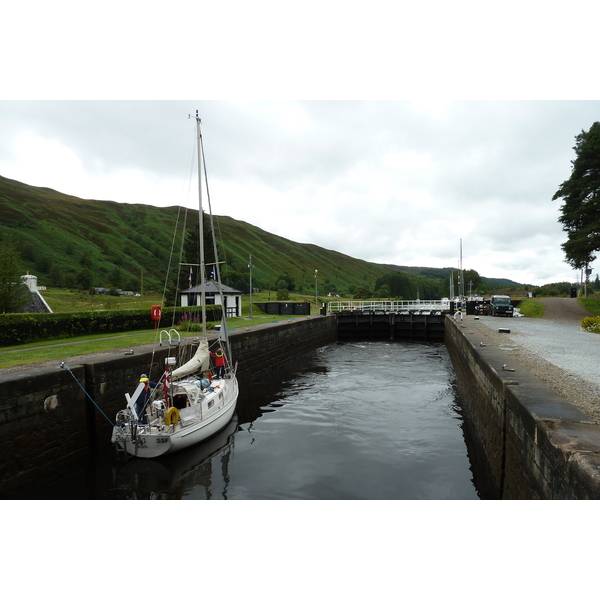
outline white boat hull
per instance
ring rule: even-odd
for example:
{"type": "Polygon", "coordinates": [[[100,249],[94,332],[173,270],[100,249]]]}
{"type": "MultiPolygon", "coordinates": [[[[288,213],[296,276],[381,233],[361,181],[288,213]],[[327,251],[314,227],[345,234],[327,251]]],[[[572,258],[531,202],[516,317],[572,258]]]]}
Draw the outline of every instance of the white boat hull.
{"type": "Polygon", "coordinates": [[[113,429],[112,442],[132,456],[143,458],[154,458],[185,449],[206,440],[220,431],[231,421],[235,411],[239,391],[236,378],[222,381],[223,389],[213,395],[209,394],[204,402],[205,406],[204,413],[199,410],[200,418],[192,416],[188,424],[183,417],[177,424],[168,427],[156,421],[147,425],[137,425],[134,429],[128,427],[121,430],[117,428],[113,429]],[[211,400],[215,403],[209,410],[205,408],[211,400]]]}

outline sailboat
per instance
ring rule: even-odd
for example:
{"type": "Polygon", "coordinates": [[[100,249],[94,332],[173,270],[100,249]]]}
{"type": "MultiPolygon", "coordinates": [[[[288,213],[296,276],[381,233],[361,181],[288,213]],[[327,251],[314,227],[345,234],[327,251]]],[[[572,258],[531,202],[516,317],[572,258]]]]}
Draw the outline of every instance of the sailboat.
{"type": "MultiPolygon", "coordinates": [[[[231,351],[226,326],[226,303],[222,287],[213,226],[212,211],[209,211],[215,259],[212,270],[215,276],[214,283],[221,295],[222,321],[218,340],[212,353],[206,333],[206,293],[202,198],[202,174],[205,169],[200,118],[196,110],[196,133],[198,153],[199,237],[202,321],[202,337],[194,343],[194,355],[182,364],[177,366],[177,357],[168,356],[165,360],[165,371],[158,383],[151,382],[143,375],[133,394],[126,393],[126,408],[118,412],[112,434],[112,442],[121,450],[131,455],[144,458],[154,458],[190,447],[203,441],[216,434],[228,425],[234,416],[239,390],[236,374],[236,366],[232,365],[231,351]],[[211,354],[215,359],[215,369],[210,368],[211,354]]],[[[172,329],[168,333],[170,340],[172,331],[181,339],[179,333],[172,329]]]]}

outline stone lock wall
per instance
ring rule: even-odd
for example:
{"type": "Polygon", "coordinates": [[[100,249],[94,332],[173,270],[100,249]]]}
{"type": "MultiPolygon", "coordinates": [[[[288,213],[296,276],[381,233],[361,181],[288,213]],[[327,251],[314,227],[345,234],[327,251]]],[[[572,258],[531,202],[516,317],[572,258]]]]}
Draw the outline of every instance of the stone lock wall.
{"type": "MultiPolygon", "coordinates": [[[[113,358],[90,358],[78,364],[66,363],[69,370],[60,367],[60,362],[51,367],[39,368],[0,377],[0,492],[32,479],[47,469],[56,467],[66,460],[86,452],[97,445],[109,443],[112,427],[117,411],[125,407],[125,392],[133,393],[141,373],[147,373],[150,378],[157,381],[164,371],[164,359],[175,351],[164,345],[152,352],[142,352],[129,355],[118,351],[113,358]]],[[[238,362],[238,379],[242,382],[282,365],[302,353],[334,341],[337,335],[337,325],[334,317],[317,317],[274,324],[245,331],[232,331],[230,335],[234,360],[238,362]]],[[[237,402],[243,403],[243,394],[237,402]]]]}
{"type": "Polygon", "coordinates": [[[337,340],[337,320],[333,315],[309,319],[293,320],[286,322],[279,322],[271,327],[267,326],[247,331],[232,332],[230,339],[234,360],[238,361],[238,378],[242,381],[249,381],[258,376],[288,364],[301,354],[322,346],[337,340]]]}
{"type": "Polygon", "coordinates": [[[463,326],[448,315],[445,328],[445,341],[455,370],[471,443],[468,448],[478,466],[475,473],[479,489],[484,489],[488,497],[512,499],[600,499],[600,427],[590,422],[585,414],[559,395],[519,364],[511,361],[502,350],[487,344],[488,340],[473,325],[463,326]]]}
{"type": "MultiPolygon", "coordinates": [[[[0,458],[1,471],[0,480],[14,480],[27,471],[33,478],[48,464],[72,455],[88,442],[85,426],[86,412],[83,391],[74,383],[72,378],[66,371],[57,367],[41,369],[3,379],[0,385],[0,458]],[[83,425],[76,428],[71,427],[72,422],[83,425]]],[[[83,367],[76,367],[76,374],[83,377],[83,367]]]]}

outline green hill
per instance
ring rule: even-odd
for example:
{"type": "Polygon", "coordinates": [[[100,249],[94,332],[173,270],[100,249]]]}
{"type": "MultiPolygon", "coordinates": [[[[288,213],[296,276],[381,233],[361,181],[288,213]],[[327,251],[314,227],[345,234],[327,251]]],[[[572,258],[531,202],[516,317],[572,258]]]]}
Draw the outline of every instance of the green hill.
{"type": "MultiPolygon", "coordinates": [[[[456,272],[456,268],[447,267],[445,268],[419,267],[389,265],[383,265],[389,268],[415,276],[443,280],[447,280],[452,272],[456,272]]],[[[500,278],[490,278],[481,276],[481,282],[491,288],[500,288],[523,285],[512,280],[500,278]]]]}
{"type": "Polygon", "coordinates": [[[10,235],[16,244],[26,269],[38,276],[38,284],[76,286],[83,270],[88,269],[92,274],[91,286],[139,288],[142,269],[144,273],[144,284],[159,289],[163,279],[161,267],[167,264],[177,208],[158,208],[142,205],[131,205],[108,201],[86,200],[63,194],[52,189],[29,186],[0,176],[0,235],[3,239],[10,235]]]}
{"type": "Polygon", "coordinates": [[[323,293],[347,290],[352,287],[364,286],[372,288],[378,278],[390,272],[387,267],[347,256],[333,250],[328,250],[315,245],[298,243],[267,232],[250,224],[227,217],[218,217],[222,244],[228,267],[227,273],[234,272],[245,275],[248,271],[248,257],[252,254],[253,272],[253,287],[255,281],[262,282],[261,287],[265,288],[273,285],[285,275],[289,276],[296,284],[296,291],[314,290],[315,282],[315,270],[318,270],[318,287],[323,293]]]}
{"type": "MultiPolygon", "coordinates": [[[[142,276],[145,289],[162,290],[179,209],[175,207],[165,208],[77,198],[51,189],[31,186],[0,176],[0,238],[11,237],[20,253],[24,268],[37,276],[39,285],[75,287],[115,287],[139,292],[142,276]]],[[[364,286],[372,288],[377,279],[390,271],[387,267],[352,258],[314,245],[297,243],[269,233],[255,226],[224,216],[215,216],[220,258],[227,261],[223,278],[234,287],[249,279],[248,256],[253,256],[253,287],[273,286],[284,276],[295,283],[297,291],[314,289],[314,270],[318,270],[319,291],[326,292],[326,288],[346,290],[351,286],[364,286]]],[[[197,223],[196,210],[187,223],[197,223]]]]}
{"type": "MultiPolygon", "coordinates": [[[[20,254],[24,269],[37,276],[39,285],[86,289],[93,287],[119,288],[138,292],[143,284],[144,291],[162,291],[173,244],[178,255],[182,233],[174,237],[173,233],[183,210],[177,207],[161,208],[146,205],[82,199],[47,188],[32,186],[0,176],[0,240],[10,236],[20,254]]],[[[311,293],[315,288],[315,270],[318,270],[318,289],[320,294],[347,292],[363,286],[372,291],[378,282],[403,290],[404,297],[440,297],[448,294],[446,282],[453,268],[407,267],[377,264],[354,258],[310,244],[298,243],[267,232],[253,225],[225,216],[214,216],[220,259],[227,261],[221,272],[225,283],[243,291],[249,291],[249,254],[254,266],[252,276],[253,287],[261,289],[277,289],[284,286],[299,292],[311,293]]],[[[492,280],[481,277],[481,282],[495,286],[520,285],[508,280],[492,280]]],[[[197,222],[197,210],[187,217],[190,230],[197,222]]],[[[184,258],[183,262],[195,262],[192,258],[184,258]]]]}

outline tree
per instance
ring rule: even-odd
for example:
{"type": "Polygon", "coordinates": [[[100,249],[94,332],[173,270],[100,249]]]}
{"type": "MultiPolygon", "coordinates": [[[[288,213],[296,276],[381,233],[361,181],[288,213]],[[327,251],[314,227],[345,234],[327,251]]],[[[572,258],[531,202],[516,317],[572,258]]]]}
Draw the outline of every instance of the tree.
{"type": "Polygon", "coordinates": [[[290,291],[294,291],[295,287],[295,282],[293,278],[289,273],[286,272],[281,275],[279,275],[275,287],[279,289],[284,287],[290,291]]]}
{"type": "Polygon", "coordinates": [[[58,266],[53,264],[51,267],[49,275],[50,282],[52,285],[59,286],[62,284],[63,278],[62,272],[58,266]]]}
{"type": "Polygon", "coordinates": [[[126,289],[130,291],[134,291],[134,292],[140,289],[141,283],[139,279],[135,277],[132,276],[127,279],[126,285],[126,289]]]}
{"type": "Polygon", "coordinates": [[[85,267],[77,274],[77,282],[80,288],[87,289],[91,287],[93,282],[93,273],[89,268],[85,267]]]}
{"type": "Polygon", "coordinates": [[[355,289],[353,299],[363,300],[367,299],[371,297],[371,293],[366,287],[362,286],[359,286],[355,289]]]}
{"type": "Polygon", "coordinates": [[[479,274],[476,270],[463,270],[464,288],[465,294],[469,294],[470,286],[471,285],[473,291],[482,283],[481,278],[479,274]]]}
{"type": "Polygon", "coordinates": [[[22,272],[19,262],[19,255],[13,242],[9,239],[5,239],[0,246],[0,313],[10,313],[19,312],[28,302],[30,298],[29,288],[21,282],[21,276],[22,272]]]}
{"type": "MultiPolygon", "coordinates": [[[[123,274],[119,266],[115,266],[111,272],[109,276],[109,280],[113,287],[118,288],[122,288],[122,280],[123,274]]],[[[81,286],[84,287],[89,287],[90,283],[89,285],[81,286]]]]}
{"type": "Polygon", "coordinates": [[[92,266],[92,260],[89,255],[87,251],[84,251],[84,252],[80,258],[80,265],[84,268],[91,268],[92,266]]]}
{"type": "Polygon", "coordinates": [[[388,298],[392,295],[388,286],[384,284],[376,290],[376,292],[375,297],[380,298],[388,298]]]}
{"type": "Polygon", "coordinates": [[[587,132],[583,130],[576,138],[576,144],[573,148],[577,156],[572,162],[571,176],[560,185],[552,200],[563,198],[559,220],[568,236],[568,240],[561,245],[566,255],[566,262],[576,269],[584,268],[595,259],[595,254],[600,248],[600,122],[595,122],[587,132]]]}
{"type": "MultiPolygon", "coordinates": [[[[414,279],[404,273],[399,272],[395,272],[378,278],[375,284],[375,291],[385,285],[388,289],[388,296],[395,297],[412,298],[416,297],[416,285],[414,285],[414,279]]],[[[357,290],[354,297],[357,298],[357,290]]]]}
{"type": "Polygon", "coordinates": [[[37,256],[35,260],[35,267],[37,271],[48,274],[52,267],[53,263],[51,257],[45,254],[37,256]]]}

